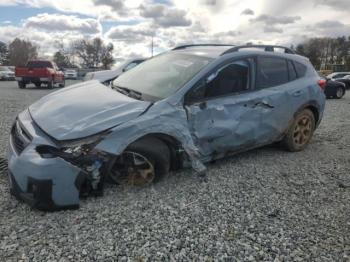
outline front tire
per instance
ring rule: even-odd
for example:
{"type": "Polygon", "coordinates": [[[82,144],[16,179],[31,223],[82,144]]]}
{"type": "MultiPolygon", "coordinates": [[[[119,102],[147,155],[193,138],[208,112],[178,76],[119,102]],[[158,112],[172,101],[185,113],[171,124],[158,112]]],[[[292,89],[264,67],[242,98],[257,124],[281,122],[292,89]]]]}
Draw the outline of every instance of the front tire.
{"type": "Polygon", "coordinates": [[[282,142],[286,149],[291,152],[296,152],[301,151],[305,149],[309,143],[313,135],[316,126],[315,117],[311,110],[308,109],[304,109],[295,116],[294,120],[282,142]]]}
{"type": "Polygon", "coordinates": [[[149,137],[140,139],[128,146],[121,156],[118,157],[112,166],[109,175],[109,180],[114,183],[119,184],[124,184],[135,186],[145,186],[158,181],[169,172],[170,166],[170,154],[168,146],[160,140],[156,138],[149,137]]]}
{"type": "Polygon", "coordinates": [[[21,89],[25,89],[26,88],[26,84],[23,82],[18,82],[18,87],[21,89]]]}

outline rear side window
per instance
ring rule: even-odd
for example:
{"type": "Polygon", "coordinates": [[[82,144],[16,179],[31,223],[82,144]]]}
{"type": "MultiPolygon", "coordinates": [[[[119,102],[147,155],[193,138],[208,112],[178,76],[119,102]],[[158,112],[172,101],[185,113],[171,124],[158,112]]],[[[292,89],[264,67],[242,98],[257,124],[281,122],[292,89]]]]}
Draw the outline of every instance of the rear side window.
{"type": "Polygon", "coordinates": [[[281,58],[265,57],[258,57],[257,80],[257,86],[259,89],[272,87],[284,84],[288,82],[288,68],[286,60],[281,58]]]}
{"type": "Polygon", "coordinates": [[[27,63],[27,67],[32,68],[53,68],[52,64],[50,63],[52,62],[46,61],[30,61],[27,63]]]}
{"type": "Polygon", "coordinates": [[[298,78],[304,77],[306,73],[307,69],[308,68],[304,65],[300,63],[294,61],[295,69],[296,69],[298,78]]]}
{"type": "Polygon", "coordinates": [[[294,66],[292,62],[288,60],[288,67],[289,77],[289,81],[293,81],[297,79],[297,73],[294,66]]]}

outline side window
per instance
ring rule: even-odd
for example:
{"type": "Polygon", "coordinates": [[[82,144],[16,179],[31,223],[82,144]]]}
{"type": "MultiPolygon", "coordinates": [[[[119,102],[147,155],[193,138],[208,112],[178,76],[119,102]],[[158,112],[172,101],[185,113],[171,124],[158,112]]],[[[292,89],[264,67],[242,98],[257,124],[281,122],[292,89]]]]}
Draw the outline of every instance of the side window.
{"type": "Polygon", "coordinates": [[[239,60],[241,61],[236,61],[230,64],[225,66],[217,71],[217,72],[213,74],[208,77],[206,86],[204,96],[208,98],[222,96],[245,91],[249,90],[249,62],[245,60],[239,60]]]}
{"type": "Polygon", "coordinates": [[[297,75],[295,68],[292,62],[293,61],[288,60],[288,67],[289,77],[289,81],[293,81],[297,79],[298,78],[297,75]]]}
{"type": "Polygon", "coordinates": [[[276,86],[281,85],[288,82],[288,74],[287,61],[281,58],[265,57],[258,57],[257,78],[257,88],[262,89],[276,86]]]}
{"type": "Polygon", "coordinates": [[[294,61],[295,69],[296,69],[298,78],[304,77],[306,73],[307,69],[308,68],[304,65],[300,63],[294,61]]]}

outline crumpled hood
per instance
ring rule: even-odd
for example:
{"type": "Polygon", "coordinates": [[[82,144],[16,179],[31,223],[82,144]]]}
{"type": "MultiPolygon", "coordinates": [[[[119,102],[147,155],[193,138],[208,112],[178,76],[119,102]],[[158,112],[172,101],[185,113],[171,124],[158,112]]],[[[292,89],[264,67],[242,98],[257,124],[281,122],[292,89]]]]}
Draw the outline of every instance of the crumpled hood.
{"type": "Polygon", "coordinates": [[[44,97],[29,107],[30,114],[35,122],[39,125],[42,130],[57,140],[66,140],[77,139],[93,135],[133,119],[137,117],[149,107],[150,102],[141,101],[130,98],[110,88],[105,86],[95,80],[77,84],[50,94],[44,97]]]}

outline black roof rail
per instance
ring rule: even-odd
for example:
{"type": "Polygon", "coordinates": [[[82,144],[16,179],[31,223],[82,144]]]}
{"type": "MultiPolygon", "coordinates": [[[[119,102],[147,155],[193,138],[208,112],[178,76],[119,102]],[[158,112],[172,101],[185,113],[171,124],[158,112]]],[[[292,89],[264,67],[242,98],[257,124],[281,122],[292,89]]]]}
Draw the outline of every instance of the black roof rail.
{"type": "Polygon", "coordinates": [[[221,54],[224,55],[230,53],[237,52],[241,49],[248,48],[261,48],[265,50],[267,52],[274,52],[275,47],[276,48],[280,48],[285,50],[285,53],[290,54],[296,54],[296,52],[291,49],[287,47],[275,45],[243,45],[239,46],[236,46],[228,50],[221,54]]]}
{"type": "Polygon", "coordinates": [[[225,44],[189,44],[187,45],[181,45],[174,48],[171,50],[177,50],[184,49],[189,47],[204,46],[233,46],[235,45],[225,44]]]}

